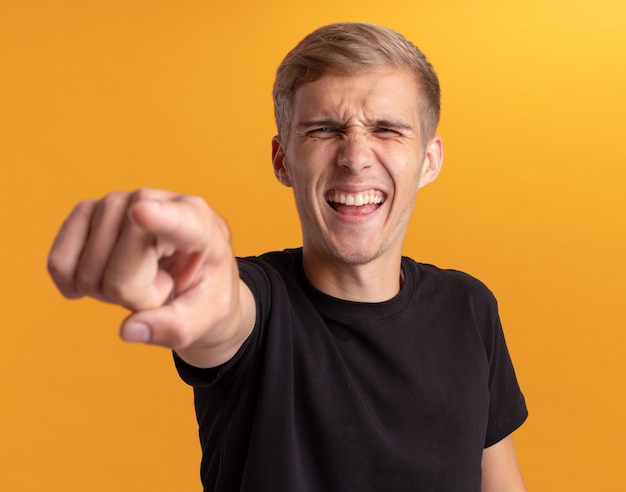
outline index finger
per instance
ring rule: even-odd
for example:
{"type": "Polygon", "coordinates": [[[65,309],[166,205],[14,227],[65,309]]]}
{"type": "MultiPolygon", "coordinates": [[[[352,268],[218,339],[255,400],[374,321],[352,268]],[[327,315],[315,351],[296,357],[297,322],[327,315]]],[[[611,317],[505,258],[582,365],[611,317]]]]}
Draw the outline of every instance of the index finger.
{"type": "Polygon", "coordinates": [[[138,226],[158,238],[160,244],[167,244],[172,251],[165,251],[162,256],[167,256],[176,250],[185,251],[196,251],[205,248],[210,245],[211,230],[215,221],[211,219],[216,215],[201,198],[190,196],[181,196],[168,200],[140,199],[129,208],[129,217],[138,226]]]}

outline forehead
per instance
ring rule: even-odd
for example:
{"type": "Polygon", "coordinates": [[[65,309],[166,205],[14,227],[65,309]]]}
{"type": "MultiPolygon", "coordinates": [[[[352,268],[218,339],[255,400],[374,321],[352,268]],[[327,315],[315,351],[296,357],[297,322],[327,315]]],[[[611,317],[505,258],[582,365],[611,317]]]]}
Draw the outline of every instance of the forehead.
{"type": "Polygon", "coordinates": [[[318,117],[326,117],[342,120],[361,117],[399,118],[418,121],[419,111],[419,95],[418,84],[414,74],[410,70],[391,67],[352,75],[327,74],[315,81],[304,84],[295,92],[293,103],[292,123],[297,125],[300,120],[318,117]]]}

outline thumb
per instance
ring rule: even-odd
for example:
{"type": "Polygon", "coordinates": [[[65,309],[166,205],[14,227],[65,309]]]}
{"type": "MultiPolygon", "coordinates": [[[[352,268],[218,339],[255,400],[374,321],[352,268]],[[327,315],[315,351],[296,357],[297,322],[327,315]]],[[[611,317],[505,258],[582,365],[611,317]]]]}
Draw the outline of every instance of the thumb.
{"type": "Polygon", "coordinates": [[[134,313],[129,316],[125,319],[120,327],[120,336],[124,341],[134,343],[142,343],[154,345],[159,345],[174,349],[192,343],[194,337],[190,332],[189,327],[182,319],[175,305],[168,304],[161,307],[134,313]]]}
{"type": "Polygon", "coordinates": [[[186,348],[205,336],[209,327],[219,323],[224,318],[220,318],[218,309],[207,309],[207,291],[201,287],[198,286],[182,293],[170,302],[159,307],[136,312],[128,316],[123,322],[120,328],[120,336],[124,341],[163,346],[175,350],[186,348]]]}

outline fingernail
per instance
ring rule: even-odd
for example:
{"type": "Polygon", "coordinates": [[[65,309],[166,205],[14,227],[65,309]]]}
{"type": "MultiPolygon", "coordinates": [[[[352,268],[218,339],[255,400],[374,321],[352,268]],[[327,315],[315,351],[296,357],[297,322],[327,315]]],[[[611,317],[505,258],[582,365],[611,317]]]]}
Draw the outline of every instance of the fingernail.
{"type": "Polygon", "coordinates": [[[128,342],[141,343],[147,343],[150,341],[151,335],[150,327],[146,324],[141,322],[132,322],[127,324],[124,328],[122,336],[123,339],[128,342]]]}

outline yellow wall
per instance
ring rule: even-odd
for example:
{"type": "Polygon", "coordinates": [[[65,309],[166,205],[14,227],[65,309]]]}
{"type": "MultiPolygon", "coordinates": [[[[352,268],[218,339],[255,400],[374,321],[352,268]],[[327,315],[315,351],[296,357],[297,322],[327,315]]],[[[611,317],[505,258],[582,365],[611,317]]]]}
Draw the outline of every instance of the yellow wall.
{"type": "Polygon", "coordinates": [[[67,302],[56,293],[44,270],[46,253],[58,225],[77,200],[144,185],[202,195],[230,221],[238,255],[299,244],[299,231],[290,193],[275,182],[270,167],[270,140],[274,131],[269,94],[275,66],[298,38],[321,24],[342,20],[363,20],[388,25],[406,34],[428,53],[442,78],[444,115],[440,129],[446,144],[446,161],[439,181],[422,192],[405,251],[421,261],[465,270],[483,279],[498,296],[509,343],[532,415],[516,437],[525,479],[532,491],[626,491],[625,463],[624,332],[626,177],[626,8],[621,0],[440,1],[237,1],[5,1],[0,8],[0,119],[1,321],[0,489],[10,491],[197,491],[199,453],[190,389],[177,380],[168,351],[122,344],[115,333],[124,311],[87,300],[67,302]]]}

